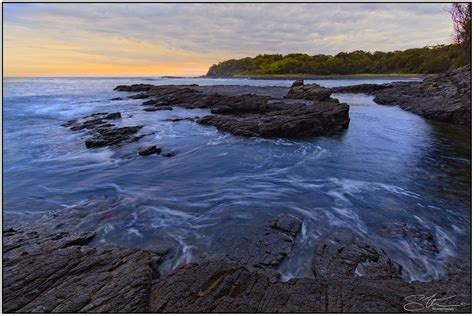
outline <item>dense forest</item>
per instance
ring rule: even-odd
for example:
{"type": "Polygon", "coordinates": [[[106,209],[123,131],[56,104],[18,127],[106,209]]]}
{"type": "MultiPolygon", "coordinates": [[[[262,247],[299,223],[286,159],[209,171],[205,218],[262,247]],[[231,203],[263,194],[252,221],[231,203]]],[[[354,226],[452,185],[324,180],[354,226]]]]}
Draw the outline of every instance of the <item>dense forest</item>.
{"type": "Polygon", "coordinates": [[[298,53],[285,55],[277,54],[269,54],[259,55],[253,58],[249,57],[224,61],[210,67],[207,76],[229,76],[298,74],[311,75],[340,75],[363,74],[425,74],[436,73],[464,65],[467,59],[461,56],[461,50],[458,44],[408,49],[403,51],[383,52],[379,51],[373,52],[358,51],[350,52],[341,52],[334,56],[321,54],[312,56],[298,53]]]}

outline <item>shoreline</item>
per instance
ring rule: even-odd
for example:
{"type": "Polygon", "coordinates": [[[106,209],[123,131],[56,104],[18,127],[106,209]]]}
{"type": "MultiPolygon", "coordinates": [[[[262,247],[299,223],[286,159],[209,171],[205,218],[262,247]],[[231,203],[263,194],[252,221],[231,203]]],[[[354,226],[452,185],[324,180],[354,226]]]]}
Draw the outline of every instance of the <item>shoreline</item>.
{"type": "Polygon", "coordinates": [[[295,75],[287,74],[280,75],[246,75],[224,76],[209,76],[205,75],[196,78],[215,79],[241,79],[264,80],[326,80],[349,79],[363,80],[370,79],[386,79],[423,79],[427,77],[435,74],[362,74],[340,75],[316,75],[294,74],[295,75]]]}

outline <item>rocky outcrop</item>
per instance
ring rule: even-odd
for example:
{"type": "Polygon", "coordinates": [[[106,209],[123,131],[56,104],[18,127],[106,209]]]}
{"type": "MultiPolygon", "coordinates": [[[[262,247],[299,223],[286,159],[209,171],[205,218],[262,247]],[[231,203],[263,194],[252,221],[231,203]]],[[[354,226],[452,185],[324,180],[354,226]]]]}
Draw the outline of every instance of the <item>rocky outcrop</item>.
{"type": "Polygon", "coordinates": [[[34,231],[16,231],[12,229],[3,232],[3,311],[8,313],[17,312],[21,313],[70,312],[145,312],[153,279],[159,276],[156,269],[163,255],[147,251],[126,249],[111,246],[98,248],[87,246],[94,236],[94,233],[60,233],[44,234],[34,231]]]}
{"type": "Polygon", "coordinates": [[[240,231],[224,231],[222,237],[216,240],[217,243],[227,245],[228,252],[225,254],[225,258],[246,267],[253,268],[273,269],[278,267],[285,258],[289,256],[296,241],[297,234],[300,232],[302,223],[301,219],[291,215],[282,214],[262,227],[257,227],[256,229],[245,236],[241,236],[240,231]]]}
{"type": "Polygon", "coordinates": [[[396,278],[401,278],[402,267],[388,258],[384,251],[373,246],[367,243],[360,237],[346,230],[338,230],[327,236],[321,238],[316,249],[312,266],[315,276],[319,278],[330,278],[353,277],[357,275],[375,279],[396,278]]]}
{"type": "Polygon", "coordinates": [[[110,113],[104,112],[100,112],[84,117],[81,119],[76,119],[70,120],[63,124],[64,127],[68,127],[73,131],[80,131],[87,130],[89,135],[92,135],[85,140],[85,144],[87,148],[106,147],[104,146],[118,145],[139,140],[146,135],[136,135],[138,131],[143,127],[141,126],[131,126],[117,127],[111,122],[123,118],[119,112],[110,113]]]}
{"type": "MultiPolygon", "coordinates": [[[[389,260],[381,250],[367,244],[360,237],[344,231],[322,238],[317,249],[325,248],[324,252],[316,251],[314,260],[317,264],[317,277],[294,279],[284,283],[279,280],[278,275],[271,267],[259,266],[253,267],[234,260],[215,260],[190,263],[179,268],[166,277],[159,276],[158,267],[166,258],[166,251],[127,249],[115,246],[93,246],[94,233],[42,232],[31,230],[18,231],[11,228],[3,230],[3,311],[8,313],[19,312],[92,312],[96,313],[111,312],[117,313],[132,312],[171,312],[176,313],[199,312],[276,312],[391,312],[418,311],[471,312],[471,294],[470,269],[465,267],[449,274],[441,281],[407,283],[391,273],[358,275],[352,272],[356,263],[360,263],[365,259],[376,264],[377,269],[389,267],[397,269],[397,265],[389,260]],[[423,299],[432,297],[438,301],[423,299]]],[[[301,227],[301,219],[284,214],[269,222],[263,236],[278,234],[292,239],[297,235],[301,227]]],[[[274,253],[280,249],[263,237],[263,242],[257,246],[274,253]]]]}
{"type": "Polygon", "coordinates": [[[384,105],[397,105],[406,110],[435,121],[446,122],[469,127],[471,126],[472,105],[471,102],[471,66],[469,65],[444,73],[430,76],[421,82],[401,83],[397,83],[382,85],[359,85],[347,87],[341,87],[333,88],[332,91],[338,93],[367,93],[375,96],[374,102],[384,105]]]}
{"type": "MultiPolygon", "coordinates": [[[[146,95],[151,99],[144,102],[147,111],[154,111],[173,106],[178,106],[188,108],[209,108],[212,115],[206,116],[197,120],[199,124],[215,126],[219,130],[227,132],[240,136],[301,138],[328,134],[346,129],[349,123],[348,105],[329,98],[331,91],[325,88],[312,86],[304,100],[293,99],[290,94],[287,98],[277,98],[267,95],[245,94],[239,94],[231,89],[218,87],[214,90],[210,87],[186,86],[164,86],[135,85],[131,86],[120,86],[115,89],[121,91],[141,92],[140,97],[146,95]],[[214,91],[226,91],[223,95],[214,91]]],[[[277,89],[279,95],[281,89],[277,89]]]]}
{"type": "Polygon", "coordinates": [[[332,93],[331,89],[325,88],[317,84],[304,85],[304,83],[301,79],[300,81],[295,81],[292,86],[288,94],[288,98],[302,99],[319,101],[328,100],[332,93]]]}
{"type": "Polygon", "coordinates": [[[139,155],[143,156],[147,156],[153,154],[159,154],[161,152],[161,148],[156,146],[157,145],[153,145],[139,151],[139,155]]]}

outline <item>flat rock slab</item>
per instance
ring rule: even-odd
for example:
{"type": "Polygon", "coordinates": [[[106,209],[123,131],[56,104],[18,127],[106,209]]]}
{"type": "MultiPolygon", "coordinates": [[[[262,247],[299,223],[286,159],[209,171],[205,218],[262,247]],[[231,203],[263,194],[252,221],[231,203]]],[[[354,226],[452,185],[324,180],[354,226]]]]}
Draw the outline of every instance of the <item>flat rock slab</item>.
{"type": "MultiPolygon", "coordinates": [[[[131,85],[133,86],[118,86],[114,90],[129,92],[141,92],[136,96],[141,98],[146,95],[151,99],[144,102],[147,111],[157,108],[177,106],[188,108],[209,108],[213,115],[205,116],[196,121],[201,124],[213,126],[222,131],[231,133],[238,136],[270,138],[274,137],[297,138],[325,135],[347,129],[349,122],[349,106],[334,99],[330,98],[331,90],[311,85],[311,98],[292,98],[291,94],[285,95],[289,88],[269,87],[259,87],[253,88],[245,86],[233,86],[225,88],[221,86],[213,87],[201,87],[192,85],[178,86],[169,86],[131,85]],[[243,93],[252,91],[259,93],[243,93]],[[268,89],[268,93],[264,93],[265,89],[268,89]]],[[[303,89],[307,86],[301,86],[297,88],[303,89]]]]}

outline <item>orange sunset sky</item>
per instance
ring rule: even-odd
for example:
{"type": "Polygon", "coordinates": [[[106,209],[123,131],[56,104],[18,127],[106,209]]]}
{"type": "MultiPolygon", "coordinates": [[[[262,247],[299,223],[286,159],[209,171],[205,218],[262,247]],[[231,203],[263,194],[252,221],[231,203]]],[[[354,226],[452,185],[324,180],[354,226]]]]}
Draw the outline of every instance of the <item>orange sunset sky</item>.
{"type": "Polygon", "coordinates": [[[4,28],[4,76],[11,76],[196,76],[205,74],[212,64],[231,58],[240,58],[265,53],[280,53],[335,54],[341,51],[365,50],[370,51],[386,51],[450,43],[452,29],[447,3],[429,4],[384,4],[377,3],[355,4],[180,4],[166,3],[144,4],[53,4],[11,3],[3,4],[4,28]]]}

